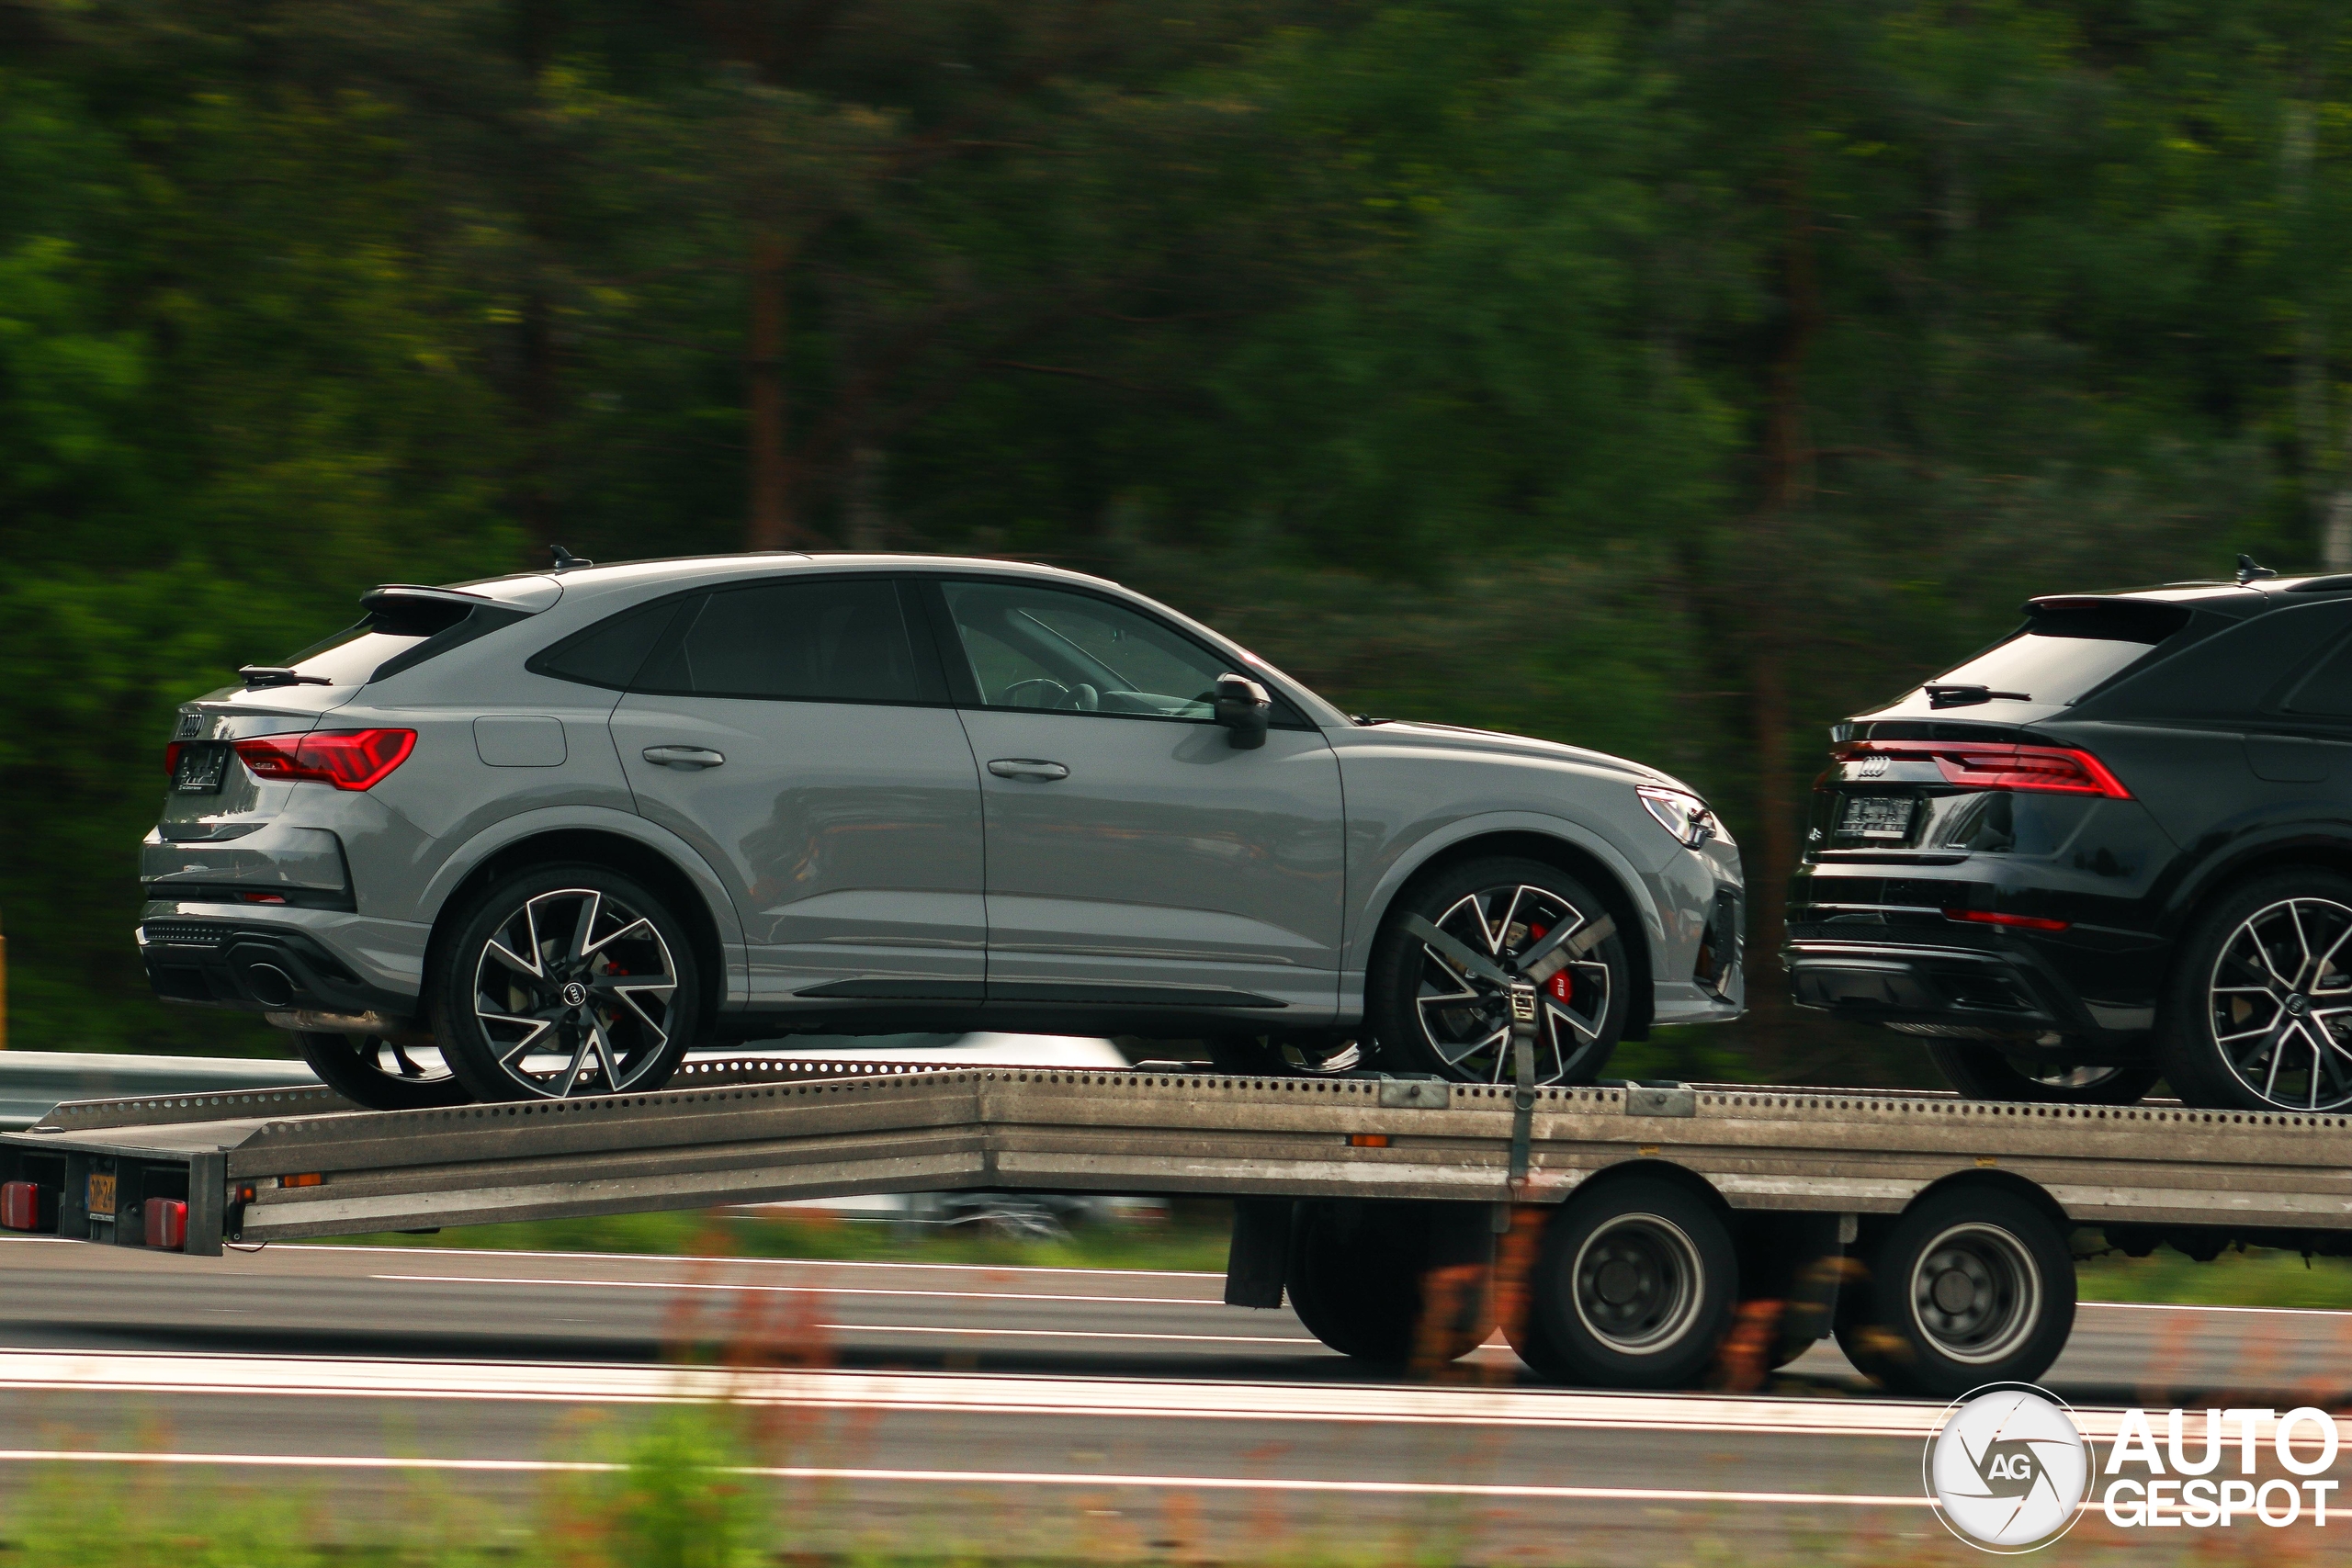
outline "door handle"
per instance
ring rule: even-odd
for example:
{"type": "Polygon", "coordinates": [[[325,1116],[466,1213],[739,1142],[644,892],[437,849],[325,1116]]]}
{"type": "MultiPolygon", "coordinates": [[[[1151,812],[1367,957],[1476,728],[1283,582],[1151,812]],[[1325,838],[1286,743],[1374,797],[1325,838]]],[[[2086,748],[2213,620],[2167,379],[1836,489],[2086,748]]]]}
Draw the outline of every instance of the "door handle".
{"type": "Polygon", "coordinates": [[[1062,780],[1069,776],[1069,769],[1060,762],[1033,759],[1000,759],[991,761],[987,765],[989,773],[1001,777],[1025,779],[1045,782],[1062,780]]]}
{"type": "Polygon", "coordinates": [[[726,761],[723,753],[705,748],[672,745],[646,747],[641,754],[646,761],[659,765],[697,770],[718,766],[726,761]]]}

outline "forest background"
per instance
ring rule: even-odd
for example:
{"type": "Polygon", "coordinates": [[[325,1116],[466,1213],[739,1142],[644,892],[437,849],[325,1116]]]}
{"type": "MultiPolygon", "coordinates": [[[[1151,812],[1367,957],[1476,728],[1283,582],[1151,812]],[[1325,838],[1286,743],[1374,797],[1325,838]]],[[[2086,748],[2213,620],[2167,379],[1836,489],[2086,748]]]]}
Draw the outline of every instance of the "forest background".
{"type": "Polygon", "coordinates": [[[2222,574],[2240,549],[2284,568],[2352,565],[2352,15],[2325,0],[0,0],[0,820],[14,1043],[46,1048],[262,1051],[277,1043],[256,1022],[151,1002],[129,935],[173,705],[344,625],[374,581],[459,580],[543,563],[551,540],[597,559],[761,547],[944,549],[1058,562],[1117,577],[1221,626],[1350,708],[1514,729],[1630,753],[1691,780],[1725,811],[1755,877],[1755,1019],[1668,1051],[1684,1072],[1918,1082],[1917,1053],[1895,1039],[1794,1025],[1777,998],[1778,897],[1829,721],[1888,696],[2007,629],[2026,594],[2222,574]]]}

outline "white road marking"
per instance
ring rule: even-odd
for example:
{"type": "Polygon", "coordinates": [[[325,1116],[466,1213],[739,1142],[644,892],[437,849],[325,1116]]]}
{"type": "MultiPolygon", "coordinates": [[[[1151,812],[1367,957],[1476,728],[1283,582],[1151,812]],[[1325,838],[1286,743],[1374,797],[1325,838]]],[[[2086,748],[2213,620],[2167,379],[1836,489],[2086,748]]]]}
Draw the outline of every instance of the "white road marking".
{"type": "Polygon", "coordinates": [[[811,1326],[826,1331],[893,1334],[976,1336],[1187,1343],[1283,1345],[1329,1355],[1318,1341],[1308,1336],[1255,1337],[985,1327],[819,1323],[811,1326]]]}
{"type": "Polygon", "coordinates": [[[1120,1305],[1225,1306],[1223,1301],[1200,1298],[1142,1297],[818,1285],[778,1285],[741,1282],[569,1279],[531,1277],[372,1274],[366,1278],[382,1281],[634,1290],[659,1290],[789,1294],[880,1296],[1025,1302],[1052,1302],[1120,1305]]]}
{"type": "MultiPolygon", "coordinates": [[[[1454,1385],[1301,1384],[1132,1378],[1073,1378],[782,1369],[742,1371],[704,1367],[60,1351],[0,1351],[0,1389],[229,1396],[537,1401],[573,1404],[662,1404],[718,1400],[821,1409],[1047,1416],[1091,1419],[1175,1419],[1690,1431],[1919,1439],[1932,1430],[1943,1406],[1925,1402],[1622,1393],[1454,1385]]],[[[2079,1411],[2089,1436],[2111,1436],[2120,1411],[2079,1411]]]]}
{"type": "MultiPolygon", "coordinates": [[[[1931,1507],[1926,1496],[1698,1490],[1689,1489],[1102,1473],[964,1471],[791,1466],[787,1467],[726,1467],[725,1474],[784,1480],[1017,1485],[1473,1497],[1477,1498],[1630,1501],[1814,1506],[1931,1507]]],[[[0,1462],[64,1461],[99,1463],[218,1464],[254,1468],[509,1472],[609,1472],[625,1468],[611,1462],[529,1460],[409,1458],[405,1457],[0,1450],[0,1462]]]]}
{"type": "Polygon", "coordinates": [[[2077,1303],[2079,1307],[2120,1310],[2248,1314],[2340,1318],[2352,1317],[2352,1312],[2341,1309],[2290,1308],[2214,1304],[2085,1301],[2077,1303]]]}

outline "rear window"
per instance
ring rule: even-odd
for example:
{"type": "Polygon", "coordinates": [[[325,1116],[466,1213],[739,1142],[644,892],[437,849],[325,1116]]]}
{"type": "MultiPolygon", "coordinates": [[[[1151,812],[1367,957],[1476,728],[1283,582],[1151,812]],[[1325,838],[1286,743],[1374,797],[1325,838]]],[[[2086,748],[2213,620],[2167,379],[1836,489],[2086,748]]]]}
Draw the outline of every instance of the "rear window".
{"type": "Polygon", "coordinates": [[[2007,639],[1923,684],[1928,687],[1984,687],[1989,694],[2004,694],[2040,704],[2070,704],[2141,661],[2188,623],[2189,612],[2181,606],[2152,603],[2109,602],[2029,607],[2029,623],[2007,639]]]}
{"type": "Polygon", "coordinates": [[[469,606],[451,602],[411,601],[372,609],[362,620],[281,660],[282,665],[306,676],[321,677],[336,686],[365,684],[380,666],[466,619],[469,606]]]}

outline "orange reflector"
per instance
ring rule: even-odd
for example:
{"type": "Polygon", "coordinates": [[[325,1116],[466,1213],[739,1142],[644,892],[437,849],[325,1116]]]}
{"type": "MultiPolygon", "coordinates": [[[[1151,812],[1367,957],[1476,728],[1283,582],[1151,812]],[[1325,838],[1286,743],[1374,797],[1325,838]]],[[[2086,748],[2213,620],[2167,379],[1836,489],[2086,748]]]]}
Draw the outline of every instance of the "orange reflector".
{"type": "Polygon", "coordinates": [[[1388,1135],[1376,1134],[1358,1134],[1350,1135],[1349,1143],[1351,1146],[1377,1148],[1389,1146],[1390,1140],[1388,1135]]]}
{"type": "Polygon", "coordinates": [[[324,1178],[319,1173],[309,1173],[280,1177],[277,1184],[282,1188],[305,1188],[322,1185],[324,1178]]]}

